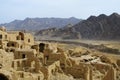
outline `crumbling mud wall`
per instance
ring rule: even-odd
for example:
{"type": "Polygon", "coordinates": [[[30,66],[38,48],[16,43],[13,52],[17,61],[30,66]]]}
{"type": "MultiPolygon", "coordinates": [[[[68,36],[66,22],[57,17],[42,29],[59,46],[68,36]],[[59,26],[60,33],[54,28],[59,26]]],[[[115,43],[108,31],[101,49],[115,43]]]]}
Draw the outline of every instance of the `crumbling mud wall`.
{"type": "Polygon", "coordinates": [[[35,43],[34,38],[31,34],[23,32],[24,31],[9,31],[9,32],[4,28],[6,27],[2,27],[1,29],[0,27],[0,80],[80,80],[120,80],[120,60],[119,60],[112,62],[110,58],[106,56],[94,54],[92,53],[94,52],[82,47],[75,49],[66,49],[68,48],[63,49],[59,47],[57,43],[51,43],[45,42],[35,43]]]}

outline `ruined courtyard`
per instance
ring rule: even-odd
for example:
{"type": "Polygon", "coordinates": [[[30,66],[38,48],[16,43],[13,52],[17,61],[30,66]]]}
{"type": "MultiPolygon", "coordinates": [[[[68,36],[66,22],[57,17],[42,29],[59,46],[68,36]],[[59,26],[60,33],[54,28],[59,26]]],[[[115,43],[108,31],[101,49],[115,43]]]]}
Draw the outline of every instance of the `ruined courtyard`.
{"type": "Polygon", "coordinates": [[[60,43],[44,42],[40,41],[38,42],[34,40],[34,36],[29,33],[27,33],[24,31],[7,31],[5,27],[0,27],[0,80],[120,80],[120,53],[119,55],[115,54],[110,54],[101,52],[96,50],[88,49],[84,47],[74,47],[73,45],[69,45],[60,43]]]}

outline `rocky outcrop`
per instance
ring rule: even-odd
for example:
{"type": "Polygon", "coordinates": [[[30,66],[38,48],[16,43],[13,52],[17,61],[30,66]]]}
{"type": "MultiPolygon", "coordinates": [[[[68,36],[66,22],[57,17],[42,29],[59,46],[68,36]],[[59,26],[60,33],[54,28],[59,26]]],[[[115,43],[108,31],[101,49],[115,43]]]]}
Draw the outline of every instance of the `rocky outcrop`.
{"type": "MultiPolygon", "coordinates": [[[[69,24],[67,25],[62,28],[56,29],[58,28],[52,28],[41,30],[37,32],[36,32],[35,36],[38,36],[36,37],[41,36],[41,38],[44,37],[48,36],[52,38],[56,38],[67,39],[80,39],[81,37],[80,33],[78,32],[73,28],[71,27],[74,25],[69,24]]],[[[50,38],[49,37],[49,39],[50,39],[50,38]]]]}
{"type": "Polygon", "coordinates": [[[82,38],[87,39],[120,39],[120,31],[119,33],[120,29],[120,15],[116,13],[114,13],[109,16],[105,16],[107,15],[102,14],[96,17],[97,16],[91,16],[86,20],[85,20],[74,26],[73,27],[77,32],[81,32],[80,33],[82,37],[82,38]]]}
{"type": "MultiPolygon", "coordinates": [[[[116,13],[114,13],[108,16],[104,14],[102,14],[98,16],[91,16],[87,19],[82,21],[75,25],[71,27],[70,28],[68,24],[66,27],[58,29],[58,30],[51,32],[49,33],[53,36],[51,36],[52,38],[55,37],[61,37],[63,39],[81,39],[79,38],[86,39],[99,39],[106,40],[110,39],[115,40],[120,39],[120,15],[116,13]]],[[[41,34],[36,34],[39,35],[41,34]]],[[[45,36],[44,34],[43,36],[45,36]]]]}

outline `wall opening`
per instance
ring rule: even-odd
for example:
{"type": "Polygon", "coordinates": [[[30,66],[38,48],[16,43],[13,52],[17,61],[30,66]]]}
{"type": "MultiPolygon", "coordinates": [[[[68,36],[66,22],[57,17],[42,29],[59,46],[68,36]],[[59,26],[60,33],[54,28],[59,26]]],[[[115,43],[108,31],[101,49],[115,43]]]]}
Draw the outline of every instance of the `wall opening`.
{"type": "Polygon", "coordinates": [[[5,35],[5,39],[7,39],[7,35],[5,35]]]}
{"type": "Polygon", "coordinates": [[[20,62],[18,60],[17,65],[17,67],[20,67],[20,62]]]}
{"type": "Polygon", "coordinates": [[[20,37],[21,35],[21,40],[24,40],[24,33],[20,32],[19,33],[20,37]]]}
{"type": "Polygon", "coordinates": [[[28,39],[28,42],[30,42],[30,39],[28,39]]]}
{"type": "Polygon", "coordinates": [[[0,40],[0,45],[2,45],[2,40],[0,40]]]}
{"type": "Polygon", "coordinates": [[[0,35],[0,39],[2,39],[2,35],[0,35]]]}
{"type": "Polygon", "coordinates": [[[10,80],[6,77],[8,76],[4,76],[6,75],[0,73],[0,80],[10,80]]]}
{"type": "Polygon", "coordinates": [[[14,52],[14,49],[11,49],[10,52],[14,52]]]}
{"type": "Polygon", "coordinates": [[[8,42],[7,45],[8,48],[10,46],[8,42]]]}
{"type": "Polygon", "coordinates": [[[22,58],[26,58],[26,55],[24,54],[22,54],[22,58]]]}
{"type": "Polygon", "coordinates": [[[16,46],[14,42],[8,42],[7,45],[7,47],[15,47],[16,46]]]}
{"type": "Polygon", "coordinates": [[[45,44],[44,43],[40,43],[39,46],[39,51],[42,52],[44,51],[45,44]]]}
{"type": "Polygon", "coordinates": [[[16,40],[19,40],[19,36],[18,37],[17,35],[16,40]]]}
{"type": "Polygon", "coordinates": [[[1,69],[3,65],[1,63],[0,65],[0,69],[1,69]]]}
{"type": "Polygon", "coordinates": [[[38,80],[40,80],[40,76],[38,76],[38,80]]]}
{"type": "Polygon", "coordinates": [[[12,47],[16,46],[13,44],[15,43],[10,44],[12,45],[12,47]]]}
{"type": "Polygon", "coordinates": [[[20,48],[22,49],[23,47],[21,44],[20,48]]]}
{"type": "Polygon", "coordinates": [[[22,78],[24,78],[24,73],[21,73],[20,76],[22,78]]]}

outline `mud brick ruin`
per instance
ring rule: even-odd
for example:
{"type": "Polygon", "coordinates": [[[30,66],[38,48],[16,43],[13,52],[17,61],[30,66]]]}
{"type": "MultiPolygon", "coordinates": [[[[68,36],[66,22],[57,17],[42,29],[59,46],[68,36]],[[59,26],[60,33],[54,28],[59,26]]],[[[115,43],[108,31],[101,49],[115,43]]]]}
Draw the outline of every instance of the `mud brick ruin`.
{"type": "Polygon", "coordinates": [[[99,56],[91,54],[92,52],[87,50],[76,52],[73,50],[63,50],[62,48],[58,47],[57,43],[42,43],[44,42],[37,43],[34,41],[34,37],[30,34],[22,31],[8,31],[4,28],[6,27],[1,27],[0,30],[0,80],[120,80],[120,71],[119,73],[120,67],[120,60],[117,60],[117,61],[113,63],[108,57],[104,56],[99,56]]]}

